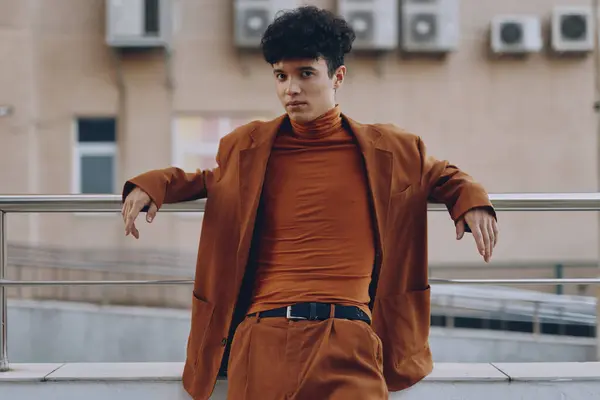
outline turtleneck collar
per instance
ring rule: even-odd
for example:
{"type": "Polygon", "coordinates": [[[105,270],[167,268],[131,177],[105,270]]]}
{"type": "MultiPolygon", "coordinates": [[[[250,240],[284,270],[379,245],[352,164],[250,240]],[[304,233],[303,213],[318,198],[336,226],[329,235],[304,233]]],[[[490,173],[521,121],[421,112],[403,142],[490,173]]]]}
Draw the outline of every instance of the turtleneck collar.
{"type": "Polygon", "coordinates": [[[312,121],[302,123],[291,120],[291,124],[294,134],[303,138],[322,138],[330,135],[341,129],[342,125],[341,112],[338,104],[336,106],[312,121]]]}

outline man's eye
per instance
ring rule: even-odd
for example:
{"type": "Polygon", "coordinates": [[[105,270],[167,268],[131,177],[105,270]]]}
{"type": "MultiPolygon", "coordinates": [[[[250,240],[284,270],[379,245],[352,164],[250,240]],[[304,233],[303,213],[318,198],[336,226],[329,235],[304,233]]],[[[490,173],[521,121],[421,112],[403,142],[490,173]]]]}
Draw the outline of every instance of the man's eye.
{"type": "Polygon", "coordinates": [[[283,74],[277,74],[276,77],[276,79],[280,80],[284,80],[285,79],[285,75],[283,74]]]}
{"type": "Polygon", "coordinates": [[[313,75],[314,74],[310,71],[303,71],[302,74],[303,77],[308,77],[313,75]]]}

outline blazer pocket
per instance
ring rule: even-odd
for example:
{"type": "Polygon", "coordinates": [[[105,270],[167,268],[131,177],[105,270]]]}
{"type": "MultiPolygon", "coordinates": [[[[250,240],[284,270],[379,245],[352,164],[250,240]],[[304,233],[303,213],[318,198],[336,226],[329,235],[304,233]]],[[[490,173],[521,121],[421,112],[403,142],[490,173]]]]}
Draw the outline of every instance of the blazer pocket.
{"type": "Polygon", "coordinates": [[[195,367],[197,365],[199,353],[203,347],[207,334],[208,329],[214,310],[214,305],[193,292],[191,318],[191,328],[187,348],[187,358],[189,363],[195,367]]]}
{"type": "Polygon", "coordinates": [[[392,203],[402,201],[406,199],[413,191],[413,186],[412,184],[408,184],[408,185],[392,192],[391,197],[390,195],[391,201],[392,203]]]}
{"type": "Polygon", "coordinates": [[[396,366],[406,359],[418,353],[428,345],[430,326],[430,287],[428,286],[423,290],[410,291],[399,295],[382,298],[380,302],[382,309],[380,314],[385,315],[387,320],[383,325],[384,332],[381,332],[382,336],[386,338],[387,343],[384,343],[384,352],[391,356],[391,362],[396,366]]]}

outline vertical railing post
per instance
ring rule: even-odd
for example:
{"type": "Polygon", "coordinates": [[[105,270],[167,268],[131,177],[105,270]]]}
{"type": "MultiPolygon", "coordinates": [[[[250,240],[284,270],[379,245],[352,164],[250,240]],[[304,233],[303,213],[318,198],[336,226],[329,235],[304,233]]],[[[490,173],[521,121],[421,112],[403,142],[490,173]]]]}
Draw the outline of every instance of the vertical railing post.
{"type": "MultiPolygon", "coordinates": [[[[8,371],[9,367],[7,345],[7,299],[5,286],[0,285],[0,372],[8,371]]],[[[7,261],[7,257],[6,214],[4,211],[0,211],[0,281],[4,280],[7,261]]]]}
{"type": "Polygon", "coordinates": [[[540,311],[540,302],[536,301],[534,301],[533,307],[534,305],[533,320],[533,333],[535,336],[539,336],[541,332],[540,311]]]}
{"type": "MultiPolygon", "coordinates": [[[[554,278],[557,279],[562,279],[563,277],[563,265],[561,264],[556,264],[554,267],[554,278]]],[[[562,295],[563,293],[563,286],[564,285],[560,284],[555,286],[555,291],[557,295],[562,295]]]]}

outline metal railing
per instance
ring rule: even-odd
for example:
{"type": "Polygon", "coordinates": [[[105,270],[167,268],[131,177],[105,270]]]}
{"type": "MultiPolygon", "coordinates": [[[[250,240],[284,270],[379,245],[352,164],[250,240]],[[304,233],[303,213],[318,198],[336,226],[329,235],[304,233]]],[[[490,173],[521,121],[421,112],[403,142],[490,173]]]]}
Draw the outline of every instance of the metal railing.
{"type": "MultiPolygon", "coordinates": [[[[7,341],[7,303],[6,288],[10,286],[85,286],[108,285],[169,285],[192,284],[194,280],[136,280],[114,281],[14,281],[5,279],[5,270],[7,262],[6,214],[11,213],[57,213],[86,212],[90,213],[117,212],[121,211],[121,197],[117,195],[1,195],[0,199],[0,372],[7,371],[9,367],[7,341]]],[[[497,211],[600,211],[600,193],[523,193],[521,194],[493,194],[489,196],[497,211]]],[[[572,284],[600,284],[600,278],[572,279],[441,279],[431,278],[430,282],[436,284],[461,284],[530,285],[549,284],[553,285],[572,284]]],[[[204,212],[205,200],[164,205],[160,212],[204,212]]],[[[445,205],[429,204],[429,211],[446,211],[445,205]]]]}
{"type": "Polygon", "coordinates": [[[432,324],[434,319],[438,320],[437,326],[443,326],[447,328],[455,328],[457,319],[463,321],[457,327],[470,327],[474,329],[490,329],[494,325],[501,331],[508,331],[529,332],[536,336],[545,333],[578,337],[589,337],[595,334],[597,300],[595,298],[582,296],[560,295],[541,292],[534,292],[524,293],[519,290],[507,289],[499,286],[482,288],[478,286],[448,285],[439,285],[431,292],[432,324]]]}

